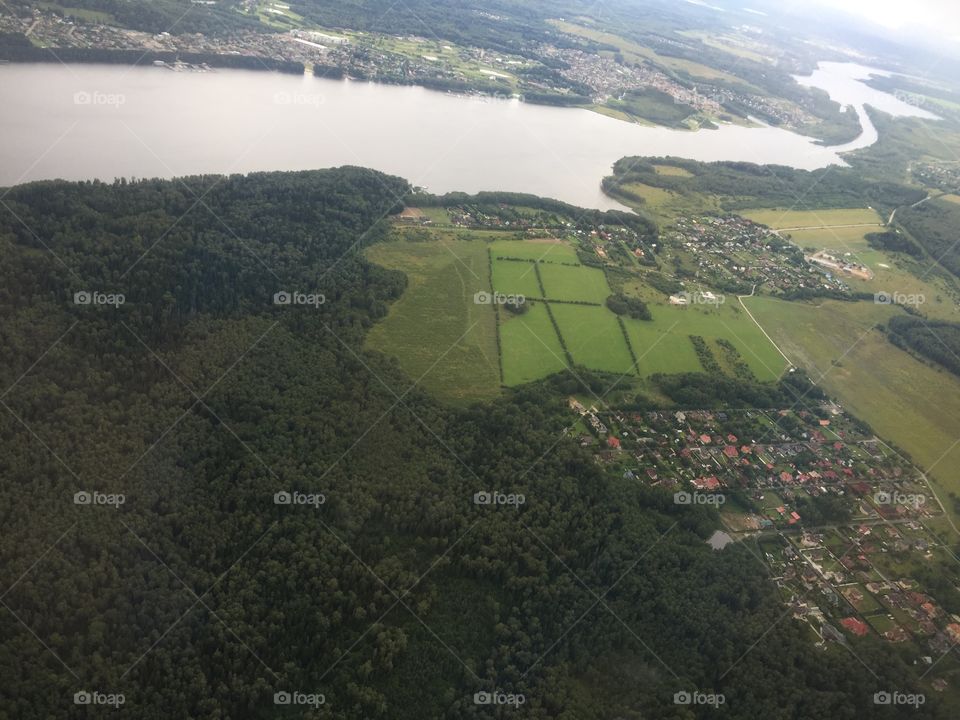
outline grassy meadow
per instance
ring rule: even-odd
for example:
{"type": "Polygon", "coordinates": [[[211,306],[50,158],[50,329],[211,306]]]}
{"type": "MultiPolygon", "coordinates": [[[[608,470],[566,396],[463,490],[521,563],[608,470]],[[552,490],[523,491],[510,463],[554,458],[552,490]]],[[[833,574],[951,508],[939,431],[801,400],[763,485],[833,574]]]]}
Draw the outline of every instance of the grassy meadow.
{"type": "Polygon", "coordinates": [[[402,297],[391,306],[387,317],[372,328],[367,336],[366,347],[395,356],[405,371],[424,388],[443,399],[461,404],[495,397],[501,391],[494,310],[490,305],[476,305],[473,300],[474,293],[490,288],[487,244],[479,241],[452,241],[444,239],[433,242],[410,242],[401,240],[372,246],[366,250],[367,258],[378,265],[405,272],[409,284],[402,297]]]}
{"type": "Polygon", "coordinates": [[[808,369],[812,378],[854,414],[870,424],[877,433],[909,453],[915,463],[929,471],[937,486],[939,495],[945,500],[946,491],[960,492],[960,478],[955,471],[960,462],[960,379],[943,370],[931,366],[890,344],[877,327],[899,310],[891,306],[831,301],[816,304],[792,303],[764,297],[745,299],[750,309],[792,361],[808,369]]]}

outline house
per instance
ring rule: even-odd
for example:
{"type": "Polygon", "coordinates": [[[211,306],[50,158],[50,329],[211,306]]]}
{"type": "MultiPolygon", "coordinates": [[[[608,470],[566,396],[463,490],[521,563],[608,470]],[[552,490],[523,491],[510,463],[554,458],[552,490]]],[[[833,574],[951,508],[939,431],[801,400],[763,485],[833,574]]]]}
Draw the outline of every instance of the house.
{"type": "Polygon", "coordinates": [[[856,618],[850,617],[851,618],[846,618],[840,621],[840,624],[851,633],[858,636],[864,636],[868,633],[869,629],[867,624],[856,618]]]}
{"type": "Polygon", "coordinates": [[[609,448],[614,449],[620,449],[621,444],[619,439],[613,436],[607,438],[606,444],[609,448]]]}
{"type": "Polygon", "coordinates": [[[712,491],[717,489],[721,486],[719,480],[714,476],[707,477],[703,477],[693,480],[692,483],[697,490],[707,490],[712,491]]]}
{"type": "Polygon", "coordinates": [[[727,445],[729,446],[724,447],[723,452],[725,456],[732,459],[738,457],[738,453],[737,448],[731,445],[727,445]]]}

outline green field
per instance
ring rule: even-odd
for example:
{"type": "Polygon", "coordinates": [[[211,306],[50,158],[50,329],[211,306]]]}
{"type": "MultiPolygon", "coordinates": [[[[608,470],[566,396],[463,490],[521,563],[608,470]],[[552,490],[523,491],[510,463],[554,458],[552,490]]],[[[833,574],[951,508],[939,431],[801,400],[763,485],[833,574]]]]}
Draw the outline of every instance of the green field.
{"type": "Polygon", "coordinates": [[[528,298],[542,297],[542,293],[537,282],[536,269],[534,263],[494,259],[492,263],[493,269],[493,289],[498,292],[509,294],[521,294],[528,298]]]}
{"type": "Polygon", "coordinates": [[[960,394],[960,379],[943,370],[931,367],[892,345],[875,327],[899,311],[891,306],[830,301],[817,305],[787,302],[764,297],[746,299],[752,312],[791,359],[811,373],[811,377],[855,415],[870,424],[879,435],[907,451],[918,465],[928,470],[935,481],[941,498],[946,499],[946,491],[960,492],[960,479],[955,470],[960,464],[960,394]]]}
{"type": "Polygon", "coordinates": [[[633,373],[633,362],[619,326],[616,315],[604,307],[595,307],[552,303],[551,307],[565,341],[575,363],[591,369],[624,374],[633,373]]]}
{"type": "Polygon", "coordinates": [[[552,264],[541,264],[539,268],[548,299],[574,301],[582,301],[603,304],[611,293],[603,271],[599,269],[584,266],[576,267],[552,264]]]}
{"type": "Polygon", "coordinates": [[[789,235],[792,241],[805,250],[827,250],[866,265],[875,274],[873,279],[865,280],[850,276],[843,277],[854,291],[873,293],[884,292],[923,295],[926,301],[919,309],[925,314],[936,319],[960,321],[960,306],[957,302],[957,291],[952,280],[947,280],[939,274],[930,272],[929,263],[871,248],[865,236],[878,229],[867,227],[844,227],[789,231],[789,235]]]}
{"type": "Polygon", "coordinates": [[[491,258],[506,257],[555,262],[578,263],[576,251],[570,243],[560,240],[536,239],[534,240],[496,240],[490,244],[491,258]]]}
{"type": "Polygon", "coordinates": [[[645,377],[657,373],[668,372],[672,373],[701,372],[702,368],[689,338],[689,333],[681,332],[681,326],[676,319],[668,320],[663,313],[655,312],[655,321],[651,322],[628,319],[624,321],[627,329],[631,344],[637,357],[637,374],[645,377]]]}
{"type": "Polygon", "coordinates": [[[545,305],[541,302],[534,302],[524,315],[513,315],[507,312],[501,312],[500,340],[503,351],[503,362],[504,384],[509,386],[520,385],[566,369],[566,363],[564,353],[549,317],[545,305]]]}
{"type": "MultiPolygon", "coordinates": [[[[775,380],[786,370],[786,361],[739,305],[737,299],[730,296],[724,304],[714,307],[658,305],[651,307],[653,322],[630,320],[626,323],[633,348],[639,360],[639,375],[646,376],[656,373],[698,372],[702,369],[689,339],[690,335],[701,336],[712,346],[716,339],[725,338],[736,348],[755,376],[761,380],[775,380]]],[[[710,347],[722,365],[724,361],[715,348],[710,347]]]]}
{"type": "Polygon", "coordinates": [[[793,210],[785,209],[766,209],[741,211],[739,214],[758,223],[766,225],[774,229],[795,228],[816,228],[832,226],[855,225],[881,225],[883,220],[876,211],[868,208],[827,209],[813,210],[793,210]]]}
{"type": "MultiPolygon", "coordinates": [[[[474,292],[489,289],[487,243],[441,240],[435,242],[411,242],[401,241],[374,245],[366,251],[368,259],[382,266],[404,272],[407,276],[409,284],[402,297],[391,306],[387,317],[372,328],[367,337],[366,348],[396,356],[404,370],[425,389],[450,402],[465,403],[493,398],[500,392],[495,315],[492,306],[474,304],[474,292]]],[[[396,388],[399,394],[407,388],[396,388]]]]}
{"type": "Polygon", "coordinates": [[[672,165],[655,164],[653,166],[656,173],[665,176],[688,177],[692,177],[693,173],[683,168],[672,165]]]}

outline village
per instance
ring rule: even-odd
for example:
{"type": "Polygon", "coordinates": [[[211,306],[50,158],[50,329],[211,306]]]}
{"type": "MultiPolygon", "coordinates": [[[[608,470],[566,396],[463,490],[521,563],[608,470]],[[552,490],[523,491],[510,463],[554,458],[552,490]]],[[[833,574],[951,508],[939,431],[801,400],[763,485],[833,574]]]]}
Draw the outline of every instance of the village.
{"type": "MultiPolygon", "coordinates": [[[[747,293],[755,286],[772,295],[788,295],[804,291],[848,292],[850,287],[841,279],[841,262],[827,269],[827,258],[818,258],[816,262],[822,269],[813,266],[800,249],[765,226],[736,215],[722,216],[680,216],[675,220],[673,230],[665,235],[665,241],[674,248],[681,267],[694,272],[701,281],[722,290],[747,293]]],[[[864,272],[863,268],[855,268],[856,272],[864,272]]]]}
{"type": "MultiPolygon", "coordinates": [[[[929,525],[944,514],[923,477],[915,468],[836,404],[827,402],[811,411],[790,409],[634,411],[602,410],[571,396],[568,406],[578,417],[572,430],[581,446],[593,451],[596,462],[627,480],[669,490],[677,504],[717,507],[725,529],[709,540],[718,549],[738,540],[761,557],[793,617],[808,624],[820,642],[846,643],[871,634],[903,647],[915,664],[932,667],[960,643],[960,607],[944,607],[924,581],[934,575],[925,568],[952,562],[948,547],[929,525]]],[[[947,682],[934,676],[933,688],[945,689],[947,682]]]]}

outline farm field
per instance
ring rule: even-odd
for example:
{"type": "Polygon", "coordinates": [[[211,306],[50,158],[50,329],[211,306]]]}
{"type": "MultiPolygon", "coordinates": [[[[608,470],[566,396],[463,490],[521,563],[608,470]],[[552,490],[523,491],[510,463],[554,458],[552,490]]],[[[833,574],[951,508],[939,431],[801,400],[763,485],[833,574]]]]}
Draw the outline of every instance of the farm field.
{"type": "Polygon", "coordinates": [[[555,262],[578,263],[576,251],[569,242],[549,239],[533,239],[531,240],[496,240],[490,244],[490,254],[495,261],[497,257],[505,257],[535,260],[541,260],[545,262],[555,262]]]}
{"type": "Polygon", "coordinates": [[[848,410],[868,423],[879,435],[908,452],[919,466],[928,471],[948,509],[947,492],[960,492],[960,481],[954,470],[960,463],[960,392],[960,379],[943,370],[929,366],[889,343],[875,327],[899,311],[892,306],[831,301],[818,305],[787,302],[765,297],[745,299],[752,312],[792,361],[808,370],[812,379],[841,401],[848,410]]]}
{"type": "Polygon", "coordinates": [[[523,262],[493,259],[492,263],[493,273],[493,289],[499,293],[523,295],[527,298],[541,297],[542,293],[538,285],[535,266],[533,262],[523,262]]]}
{"type": "Polygon", "coordinates": [[[504,384],[508,386],[518,385],[536,380],[566,369],[565,355],[543,302],[533,302],[524,315],[514,315],[505,311],[501,312],[500,341],[503,352],[503,366],[504,384]]]}
{"type": "Polygon", "coordinates": [[[439,240],[435,242],[411,242],[401,241],[374,245],[366,250],[367,258],[378,265],[405,272],[409,284],[401,298],[392,304],[386,318],[374,325],[367,337],[366,347],[396,357],[405,371],[422,386],[439,397],[455,403],[466,403],[494,398],[500,391],[500,376],[497,348],[495,315],[492,306],[474,304],[472,295],[480,289],[489,289],[487,245],[481,242],[439,240]]]}
{"type": "Polygon", "coordinates": [[[637,374],[643,377],[665,372],[678,373],[703,371],[688,334],[681,331],[678,320],[671,320],[662,317],[660,313],[654,310],[654,321],[650,322],[631,319],[624,320],[630,342],[637,357],[637,374]]]}
{"type": "Polygon", "coordinates": [[[594,370],[625,374],[633,374],[633,361],[617,321],[617,316],[605,307],[597,307],[552,303],[551,308],[567,347],[575,363],[594,370]]]}
{"type": "MultiPolygon", "coordinates": [[[[626,321],[633,348],[639,360],[640,374],[644,376],[656,373],[696,372],[702,369],[689,339],[691,335],[703,337],[712,346],[715,339],[724,338],[733,344],[753,373],[759,380],[775,380],[786,370],[786,361],[739,305],[735,298],[730,297],[725,304],[714,307],[656,305],[651,307],[653,322],[632,320],[626,321]]],[[[717,356],[716,348],[710,347],[717,356]]]]}
{"type": "Polygon", "coordinates": [[[604,272],[600,269],[583,266],[576,267],[553,264],[540,264],[539,269],[548,299],[574,301],[580,301],[603,304],[611,293],[604,272]]]}
{"type": "Polygon", "coordinates": [[[865,227],[844,227],[791,231],[787,233],[793,242],[805,250],[825,250],[842,255],[849,253],[850,258],[869,267],[874,273],[873,280],[865,280],[850,276],[843,277],[854,291],[872,293],[882,292],[924,296],[925,301],[919,310],[932,318],[947,320],[960,320],[960,297],[952,282],[933,272],[929,264],[870,247],[865,236],[876,229],[865,227]]]}
{"type": "Polygon", "coordinates": [[[758,223],[766,225],[774,229],[795,228],[813,228],[848,225],[881,225],[883,220],[876,211],[868,208],[850,208],[846,209],[797,210],[781,209],[769,209],[747,210],[738,213],[758,223]]]}
{"type": "Polygon", "coordinates": [[[684,168],[673,165],[659,164],[654,164],[653,166],[656,173],[665,176],[692,177],[694,174],[684,168]]]}

